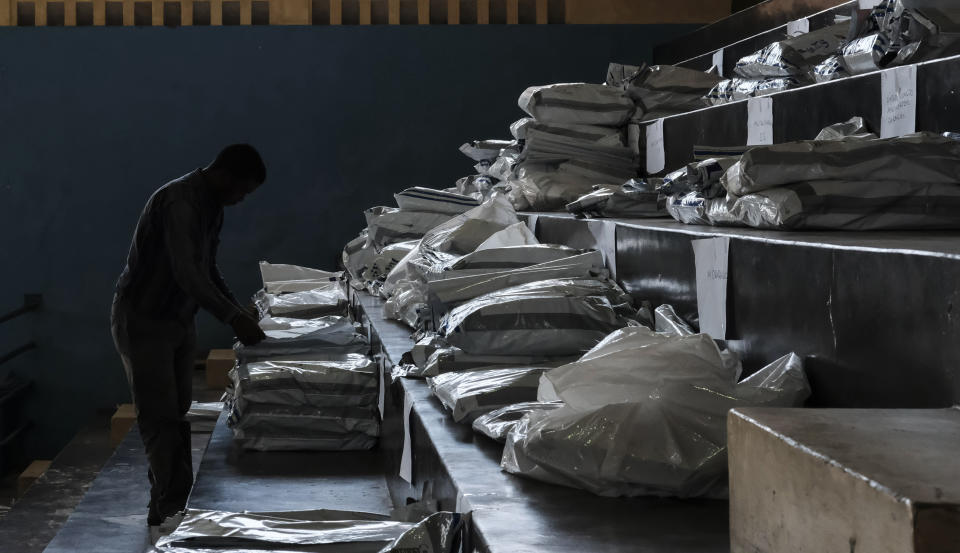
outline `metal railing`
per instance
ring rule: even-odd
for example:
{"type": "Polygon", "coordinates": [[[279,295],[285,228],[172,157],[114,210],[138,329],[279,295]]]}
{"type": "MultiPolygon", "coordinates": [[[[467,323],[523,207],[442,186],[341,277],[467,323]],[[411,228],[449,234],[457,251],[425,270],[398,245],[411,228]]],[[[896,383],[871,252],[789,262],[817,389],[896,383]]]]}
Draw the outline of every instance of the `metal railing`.
{"type": "MultiPolygon", "coordinates": [[[[25,294],[22,306],[0,316],[0,323],[6,322],[31,312],[39,309],[42,305],[42,295],[38,294],[25,294]]],[[[0,364],[5,363],[22,354],[38,347],[36,341],[30,341],[1,356],[0,357],[0,364]]]]}

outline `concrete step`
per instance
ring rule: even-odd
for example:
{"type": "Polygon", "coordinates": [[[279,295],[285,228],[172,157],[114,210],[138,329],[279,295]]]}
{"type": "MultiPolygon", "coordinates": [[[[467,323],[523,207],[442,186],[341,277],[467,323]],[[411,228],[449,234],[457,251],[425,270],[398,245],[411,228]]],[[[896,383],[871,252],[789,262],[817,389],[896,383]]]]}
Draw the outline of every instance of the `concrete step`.
{"type": "Polygon", "coordinates": [[[733,553],[804,553],[811,552],[864,553],[948,553],[960,550],[960,408],[936,410],[872,410],[743,408],[731,411],[728,420],[730,486],[731,549],[733,553]]]}
{"type": "Polygon", "coordinates": [[[615,267],[616,278],[636,301],[673,304],[681,316],[692,323],[698,319],[697,282],[692,240],[723,237],[729,240],[726,316],[728,346],[742,356],[748,373],[792,350],[802,357],[814,392],[808,405],[822,407],[903,408],[945,408],[960,402],[960,319],[952,316],[953,304],[960,301],[956,283],[960,278],[960,232],[786,232],[690,225],[667,220],[576,219],[566,213],[525,214],[541,242],[603,250],[609,267],[615,267]]]}

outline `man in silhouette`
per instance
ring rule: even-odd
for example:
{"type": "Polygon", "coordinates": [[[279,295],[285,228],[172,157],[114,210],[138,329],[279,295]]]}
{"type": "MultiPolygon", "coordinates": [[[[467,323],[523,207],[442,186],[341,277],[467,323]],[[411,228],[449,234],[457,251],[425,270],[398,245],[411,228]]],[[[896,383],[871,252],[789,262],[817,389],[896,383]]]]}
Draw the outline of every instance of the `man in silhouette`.
{"type": "Polygon", "coordinates": [[[231,327],[240,341],[249,346],[265,338],[253,313],[240,305],[229,290],[215,263],[224,207],[237,204],[265,182],[265,165],[255,148],[243,143],[224,148],[212,163],[164,185],[150,197],[140,217],[113,302],[111,319],[113,336],[129,382],[137,412],[137,421],[149,462],[149,479],[152,487],[147,523],[154,527],[184,508],[193,483],[190,426],[185,417],[192,402],[192,373],[195,361],[195,315],[200,306],[231,327]]]}

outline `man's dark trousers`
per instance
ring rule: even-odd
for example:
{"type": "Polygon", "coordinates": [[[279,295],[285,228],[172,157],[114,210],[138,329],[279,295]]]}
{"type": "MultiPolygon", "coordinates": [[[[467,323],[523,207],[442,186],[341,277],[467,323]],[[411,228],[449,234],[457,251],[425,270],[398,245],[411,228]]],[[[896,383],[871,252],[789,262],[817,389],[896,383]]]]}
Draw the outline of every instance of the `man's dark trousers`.
{"type": "Polygon", "coordinates": [[[148,517],[149,524],[154,525],[185,507],[193,482],[190,426],[185,417],[192,403],[192,373],[195,361],[196,331],[193,320],[152,320],[137,316],[122,306],[120,302],[114,302],[111,323],[114,341],[122,359],[136,408],[138,427],[143,440],[150,467],[148,476],[151,484],[151,498],[148,517]]]}

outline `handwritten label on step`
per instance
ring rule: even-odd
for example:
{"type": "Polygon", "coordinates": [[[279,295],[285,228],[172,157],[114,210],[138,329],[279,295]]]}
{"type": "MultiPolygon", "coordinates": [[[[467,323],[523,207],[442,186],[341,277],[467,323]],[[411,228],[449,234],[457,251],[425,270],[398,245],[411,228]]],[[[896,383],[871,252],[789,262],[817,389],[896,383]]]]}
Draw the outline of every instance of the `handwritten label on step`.
{"type": "Polygon", "coordinates": [[[727,318],[726,313],[727,297],[729,238],[722,237],[707,239],[695,240],[691,242],[694,251],[696,278],[697,300],[699,315],[700,331],[708,334],[715,339],[726,339],[727,318]]]}
{"type": "Polygon", "coordinates": [[[764,145],[773,144],[773,98],[767,97],[758,97],[754,98],[749,98],[747,106],[748,113],[747,126],[747,145],[764,145]]]}
{"type": "Polygon", "coordinates": [[[654,174],[658,173],[664,169],[665,165],[664,137],[663,132],[663,119],[658,119],[646,126],[646,168],[648,174],[654,174]]]}
{"type": "Polygon", "coordinates": [[[399,475],[401,478],[409,483],[413,483],[412,476],[412,446],[410,430],[410,420],[413,403],[409,393],[404,392],[403,417],[403,421],[404,431],[402,453],[400,464],[399,475]]]}
{"type": "Polygon", "coordinates": [[[809,20],[805,18],[788,22],[787,27],[787,36],[792,37],[798,36],[804,34],[809,33],[809,20]]]}
{"type": "Polygon", "coordinates": [[[723,67],[724,53],[723,49],[715,51],[712,57],[711,65],[717,67],[718,75],[722,77],[723,76],[723,67]]]}
{"type": "Polygon", "coordinates": [[[870,10],[879,4],[883,0],[858,0],[858,8],[861,10],[870,10]]]}
{"type": "Polygon", "coordinates": [[[881,95],[882,105],[881,138],[895,137],[915,132],[916,124],[916,104],[917,98],[916,89],[917,77],[915,65],[908,65],[881,72],[881,95]]]}

